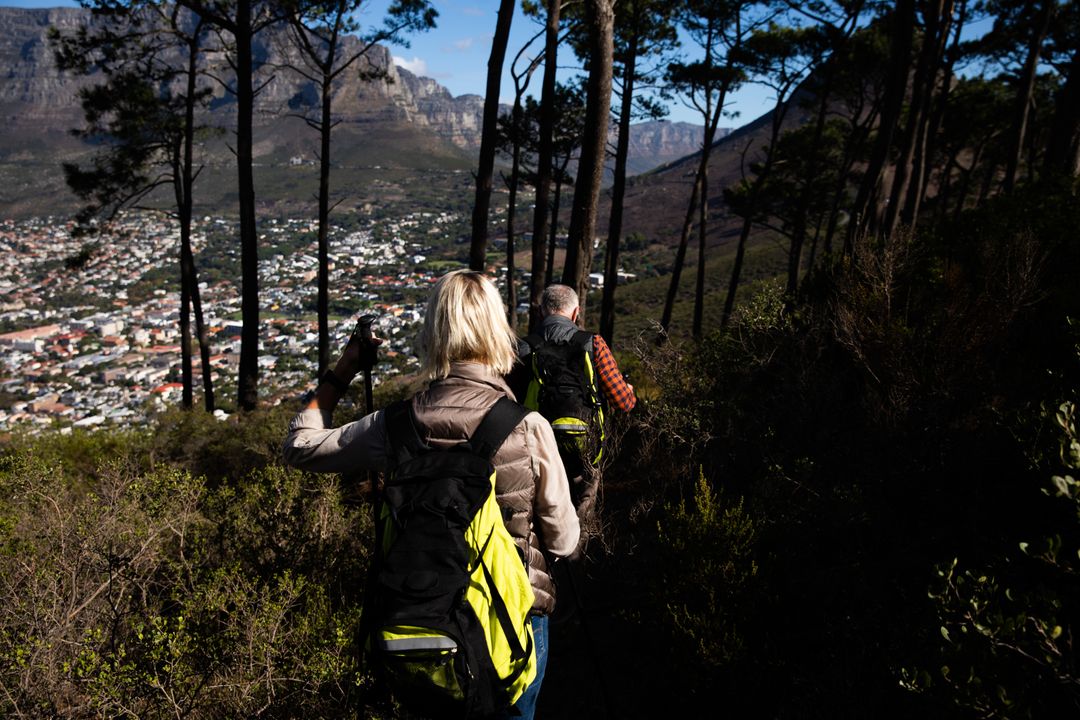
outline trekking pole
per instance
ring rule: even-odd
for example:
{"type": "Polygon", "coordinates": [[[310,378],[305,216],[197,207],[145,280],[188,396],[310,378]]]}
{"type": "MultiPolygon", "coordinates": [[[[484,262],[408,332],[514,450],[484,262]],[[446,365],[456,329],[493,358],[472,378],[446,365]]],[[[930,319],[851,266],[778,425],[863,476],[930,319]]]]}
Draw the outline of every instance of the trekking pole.
{"type": "MultiPolygon", "coordinates": [[[[362,369],[364,374],[365,408],[367,414],[374,412],[373,403],[373,390],[372,373],[375,357],[374,352],[366,353],[361,352],[361,356],[363,364],[362,369]]],[[[372,348],[372,326],[376,318],[374,314],[366,314],[359,317],[353,332],[354,337],[358,336],[366,348],[372,348]]]]}
{"type": "MultiPolygon", "coordinates": [[[[377,317],[372,314],[364,314],[358,318],[352,334],[353,338],[358,338],[363,345],[360,353],[361,367],[364,375],[365,407],[366,414],[374,413],[373,402],[373,389],[372,372],[376,357],[376,346],[373,341],[372,326],[377,317]]],[[[366,494],[374,491],[377,486],[377,475],[369,470],[366,474],[366,480],[360,483],[361,494],[366,494]]]]}

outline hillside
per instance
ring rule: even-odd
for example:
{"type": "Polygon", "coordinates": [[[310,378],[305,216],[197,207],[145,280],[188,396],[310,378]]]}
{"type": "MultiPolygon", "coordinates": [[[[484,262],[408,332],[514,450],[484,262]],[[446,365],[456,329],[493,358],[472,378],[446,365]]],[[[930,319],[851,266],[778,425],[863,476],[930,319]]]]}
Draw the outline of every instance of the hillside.
{"type": "MultiPolygon", "coordinates": [[[[632,413],[609,417],[602,495],[603,529],[579,560],[556,564],[559,587],[538,719],[713,717],[718,694],[731,717],[967,718],[965,699],[983,700],[981,687],[928,685],[960,666],[964,677],[993,678],[1029,717],[1070,717],[1077,700],[1075,663],[1077,508],[1077,341],[1062,318],[1076,315],[1076,250],[1062,230],[1076,225],[1079,205],[1072,193],[1055,196],[1032,228],[1005,202],[981,212],[955,234],[948,277],[901,263],[895,276],[864,252],[851,259],[859,274],[825,274],[791,313],[774,285],[741,306],[730,331],[694,344],[619,341],[640,400],[632,413]],[[999,248],[1029,243],[1032,229],[1049,254],[1041,302],[984,290],[1015,282],[1012,265],[987,262],[999,248]],[[1025,651],[1000,655],[983,641],[989,631],[1025,651]],[[903,298],[904,312],[881,325],[891,298],[903,298]],[[1028,660],[1039,646],[1053,653],[1047,663],[1028,660]]],[[[90,706],[99,715],[277,717],[402,718],[360,661],[361,618],[376,518],[352,475],[315,475],[282,466],[279,451],[295,406],[291,396],[282,405],[220,419],[200,412],[164,411],[135,428],[0,436],[0,577],[0,658],[15,658],[0,673],[0,714],[15,716],[25,707],[44,708],[36,717],[80,718],[90,706]]],[[[361,413],[355,384],[334,417],[337,426],[361,413]]],[[[376,408],[409,393],[406,385],[387,383],[376,388],[376,408]]],[[[643,280],[634,301],[660,288],[643,280]]],[[[312,382],[308,373],[296,381],[294,397],[312,382]]],[[[754,266],[771,263],[763,242],[754,266]]],[[[942,247],[923,246],[936,266],[942,247]]],[[[1033,193],[1020,209],[1038,207],[1033,193]]]]}
{"type": "MultiPolygon", "coordinates": [[[[564,411],[529,416],[504,445],[491,481],[510,531],[543,553],[573,517],[578,459],[597,482],[597,516],[585,518],[585,543],[549,566],[554,583],[536,585],[541,619],[532,646],[548,654],[536,720],[695,718],[1070,719],[1080,711],[1080,3],[1044,3],[1038,18],[1020,3],[999,17],[981,48],[964,47],[971,7],[914,3],[826,4],[814,11],[855,12],[848,36],[796,3],[737,6],[735,22],[771,21],[738,52],[761,72],[747,77],[788,88],[791,51],[810,55],[801,94],[814,89],[819,112],[809,119],[796,99],[783,116],[792,132],[771,141],[771,113],[716,142],[709,174],[709,242],[693,237],[667,338],[656,337],[695,167],[693,152],[631,180],[621,258],[625,282],[605,331],[616,370],[595,341],[570,378],[538,362],[516,368],[536,376],[530,399],[547,412],[550,392],[576,387],[584,405],[596,404],[584,436],[561,436],[568,474],[550,448],[564,411]],[[736,266],[733,241],[740,220],[725,207],[723,191],[747,177],[767,151],[769,171],[747,193],[727,195],[758,224],[736,266]],[[610,370],[633,384],[634,404],[612,402],[610,370]],[[736,307],[717,322],[733,268],[740,268],[736,307]]],[[[424,303],[448,269],[466,266],[472,203],[470,128],[434,83],[400,74],[401,88],[343,84],[334,190],[346,196],[330,224],[325,263],[310,212],[314,179],[309,141],[301,123],[280,109],[303,110],[311,94],[276,77],[261,98],[255,167],[260,205],[254,234],[227,213],[235,189],[229,158],[230,97],[220,94],[206,116],[223,130],[203,145],[203,176],[191,241],[198,278],[182,284],[176,253],[177,223],[157,213],[126,212],[89,239],[65,218],[6,220],[0,207],[0,718],[336,718],[341,720],[408,720],[421,693],[389,688],[386,676],[412,674],[419,665],[452,691],[478,686],[460,630],[506,625],[505,612],[470,616],[470,592],[445,622],[401,615],[371,621],[387,592],[423,595],[443,583],[430,568],[406,568],[376,558],[408,518],[392,507],[403,467],[393,451],[400,438],[387,410],[429,380],[417,369],[445,359],[455,365],[419,399],[421,436],[441,445],[464,437],[476,401],[499,389],[508,334],[499,308],[469,318],[453,300],[448,324],[424,303]],[[368,355],[351,339],[357,315],[374,315],[372,333],[382,341],[368,355]],[[364,654],[387,644],[411,653],[385,675],[364,654]],[[396,637],[383,621],[449,631],[421,642],[396,637]],[[331,361],[346,347],[328,379],[317,368],[320,324],[329,331],[331,361]],[[330,293],[323,312],[316,281],[325,269],[330,293]],[[186,331],[195,313],[201,362],[186,331]],[[436,404],[445,389],[467,402],[436,404]]],[[[87,152],[63,134],[72,80],[47,73],[48,59],[31,35],[51,14],[24,15],[0,43],[11,68],[2,182],[17,188],[24,208],[64,207],[62,188],[48,183],[64,152],[87,152]]],[[[525,190],[508,218],[507,187],[497,180],[484,268],[513,311],[522,307],[534,195],[525,190]]],[[[559,277],[572,240],[599,270],[605,247],[557,224],[554,275],[559,277]]],[[[641,136],[657,152],[678,147],[679,125],[655,126],[641,136]]],[[[414,508],[465,521],[460,501],[417,502],[414,508]]],[[[583,325],[592,331],[601,305],[595,288],[586,300],[583,325]]],[[[432,490],[449,484],[434,462],[432,490]]]]}
{"type": "MultiPolygon", "coordinates": [[[[624,205],[623,226],[645,236],[648,240],[671,245],[677,244],[692,190],[695,174],[700,161],[700,150],[632,178],[628,181],[624,205]]],[[[710,156],[708,172],[710,224],[707,235],[709,247],[724,244],[736,233],[742,221],[730,215],[723,197],[723,189],[739,182],[750,174],[750,165],[760,159],[769,139],[773,114],[772,110],[735,130],[728,132],[714,142],[710,156]]],[[[806,121],[806,112],[798,106],[802,96],[798,96],[792,102],[783,122],[784,129],[796,127],[806,121]]],[[[601,225],[598,231],[606,232],[606,223],[610,213],[610,193],[602,196],[601,225]]]]}

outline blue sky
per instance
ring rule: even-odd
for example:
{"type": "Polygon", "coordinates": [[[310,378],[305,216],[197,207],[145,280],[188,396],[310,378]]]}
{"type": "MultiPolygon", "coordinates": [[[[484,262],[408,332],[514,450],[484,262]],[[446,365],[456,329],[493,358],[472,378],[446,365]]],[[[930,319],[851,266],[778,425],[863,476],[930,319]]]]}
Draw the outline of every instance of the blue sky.
{"type": "MultiPolygon", "coordinates": [[[[486,70],[491,40],[496,26],[498,2],[492,0],[433,0],[439,16],[435,30],[410,37],[410,47],[390,46],[397,64],[417,74],[435,79],[455,95],[470,93],[483,95],[486,82],[486,70]]],[[[512,101],[514,89],[509,66],[517,52],[543,27],[537,20],[523,16],[519,2],[511,28],[511,36],[502,80],[501,99],[508,104],[512,101]]],[[[732,107],[742,113],[737,125],[751,120],[772,107],[764,92],[756,88],[748,88],[735,99],[732,107]]],[[[700,124],[700,114],[676,101],[670,107],[669,119],[700,124]]],[[[377,24],[390,0],[373,0],[370,13],[365,15],[365,27],[377,24]]],[[[566,50],[559,56],[563,79],[573,74],[577,60],[566,50]]],[[[539,95],[540,76],[537,72],[527,94],[539,95]]],[[[542,51],[542,37],[533,44],[533,53],[542,51]]]]}

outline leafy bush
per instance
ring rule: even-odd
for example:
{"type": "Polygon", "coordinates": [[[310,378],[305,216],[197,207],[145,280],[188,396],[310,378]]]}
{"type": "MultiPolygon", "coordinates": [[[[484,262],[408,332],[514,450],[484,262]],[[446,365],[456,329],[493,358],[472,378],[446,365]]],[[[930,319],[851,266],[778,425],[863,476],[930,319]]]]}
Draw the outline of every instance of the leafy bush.
{"type": "MultiPolygon", "coordinates": [[[[336,478],[312,476],[271,464],[235,479],[224,476],[212,484],[180,468],[160,465],[148,470],[120,461],[102,464],[91,478],[76,483],[30,448],[10,450],[0,470],[0,715],[32,717],[170,717],[273,716],[372,717],[370,682],[361,671],[356,641],[371,527],[370,509],[346,504],[336,478]]],[[[195,435],[205,428],[212,437],[190,437],[191,447],[211,448],[263,441],[263,429],[238,432],[235,442],[224,442],[215,425],[184,425],[195,435]]],[[[212,460],[214,450],[196,462],[212,460]]]]}
{"type": "Polygon", "coordinates": [[[165,462],[186,468],[194,474],[216,482],[227,478],[237,481],[252,471],[277,462],[280,456],[280,449],[289,420],[297,409],[279,406],[236,414],[223,421],[205,413],[174,409],[163,413],[154,420],[154,431],[146,449],[147,456],[154,462],[165,462]]]}
{"type": "Polygon", "coordinates": [[[8,457],[0,475],[3,486],[2,588],[1,657],[6,659],[0,672],[5,714],[68,715],[94,700],[87,696],[83,673],[100,653],[118,645],[117,632],[165,594],[168,566],[201,519],[198,508],[203,486],[184,473],[164,469],[135,477],[116,464],[102,469],[100,482],[85,490],[77,488],[53,467],[28,456],[8,457]]]}
{"type": "Polygon", "coordinates": [[[1077,422],[1077,399],[1072,399],[1045,413],[1052,418],[1059,435],[1054,474],[1043,491],[1058,507],[1047,508],[1045,516],[1048,533],[1038,541],[1023,541],[985,566],[962,567],[958,558],[938,570],[938,579],[930,593],[940,620],[940,665],[904,670],[902,684],[910,690],[942,697],[982,717],[1031,718],[1074,716],[1080,708],[1080,659],[1074,646],[1074,635],[1080,624],[1080,484],[1075,475],[1080,469],[1080,434],[1077,422]]]}

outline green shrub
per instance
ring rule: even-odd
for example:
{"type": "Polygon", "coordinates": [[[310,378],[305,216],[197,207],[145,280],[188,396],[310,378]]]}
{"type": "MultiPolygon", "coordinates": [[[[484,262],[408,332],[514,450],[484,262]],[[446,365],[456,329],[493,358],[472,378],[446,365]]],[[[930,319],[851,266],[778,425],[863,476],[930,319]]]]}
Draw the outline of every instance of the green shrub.
{"type": "Polygon", "coordinates": [[[154,419],[152,438],[147,448],[148,457],[155,462],[165,462],[182,467],[213,482],[229,479],[237,481],[253,470],[278,462],[281,444],[285,436],[288,422],[297,409],[280,405],[244,413],[236,413],[222,421],[206,413],[171,409],[154,419]]]}
{"type": "Polygon", "coordinates": [[[219,486],[207,499],[207,513],[214,519],[204,551],[215,554],[221,561],[241,563],[245,571],[260,577],[271,577],[286,571],[300,572],[323,583],[342,584],[350,594],[357,592],[369,561],[374,532],[369,506],[346,505],[337,476],[308,474],[278,465],[272,465],[250,473],[237,483],[219,486]]]}
{"type": "Polygon", "coordinates": [[[737,502],[726,502],[722,493],[714,492],[703,475],[699,473],[690,508],[684,500],[666,507],[665,517],[658,525],[658,539],[660,550],[656,591],[669,623],[675,634],[692,648],[696,661],[688,667],[696,667],[706,676],[742,656],[744,621],[748,603],[754,592],[758,569],[755,559],[756,523],[745,510],[741,499],[737,502]]]}
{"type": "MultiPolygon", "coordinates": [[[[213,484],[178,468],[160,465],[146,472],[133,463],[114,461],[100,465],[90,478],[76,482],[30,449],[13,449],[0,464],[0,715],[39,717],[255,717],[373,717],[369,679],[360,672],[357,638],[371,531],[370,508],[346,504],[336,478],[310,475],[271,464],[231,479],[226,475],[213,484]]],[[[184,424],[195,435],[205,429],[212,437],[191,437],[192,447],[229,446],[216,425],[184,424]]],[[[233,447],[260,442],[262,430],[238,436],[233,447]]]]}
{"type": "Polygon", "coordinates": [[[195,528],[204,521],[198,510],[203,491],[201,482],[182,472],[164,468],[145,474],[134,474],[119,464],[104,465],[98,472],[100,479],[88,488],[78,488],[53,467],[29,455],[8,457],[0,474],[3,490],[3,529],[0,571],[0,683],[3,687],[0,711],[48,716],[68,716],[91,700],[82,673],[103,654],[123,646],[126,626],[167,599],[174,580],[170,566],[195,528]]]}
{"type": "Polygon", "coordinates": [[[939,618],[942,643],[936,663],[903,670],[902,685],[912,691],[942,698],[981,717],[1028,718],[1074,716],[1080,706],[1080,659],[1074,646],[1074,636],[1080,625],[1080,508],[1080,437],[1076,398],[1044,411],[1058,433],[1058,452],[1051,454],[1052,477],[1042,492],[1053,500],[1043,516],[1046,535],[1036,541],[1023,541],[982,564],[963,564],[957,559],[938,569],[938,578],[929,592],[939,618]]]}

